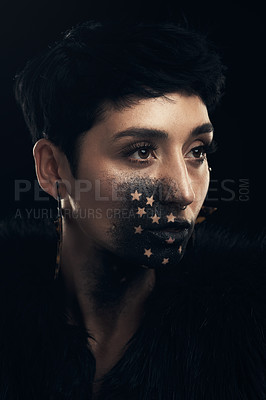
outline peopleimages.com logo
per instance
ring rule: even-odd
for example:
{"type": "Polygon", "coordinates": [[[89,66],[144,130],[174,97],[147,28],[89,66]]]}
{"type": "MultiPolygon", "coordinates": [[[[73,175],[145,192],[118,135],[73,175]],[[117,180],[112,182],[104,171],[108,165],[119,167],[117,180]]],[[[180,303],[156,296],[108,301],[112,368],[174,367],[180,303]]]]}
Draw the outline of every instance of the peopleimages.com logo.
{"type": "Polygon", "coordinates": [[[237,179],[221,179],[223,180],[213,179],[211,180],[206,198],[206,201],[212,201],[210,202],[221,201],[227,202],[234,201],[240,201],[244,202],[249,201],[250,197],[250,183],[248,178],[241,178],[237,179]]]}
{"type": "MultiPolygon", "coordinates": [[[[210,182],[208,191],[205,202],[231,202],[236,201],[247,202],[250,198],[250,182],[248,178],[239,178],[237,179],[227,178],[221,179],[211,179],[210,182]]],[[[61,181],[65,186],[70,195],[74,190],[76,200],[80,200],[82,194],[90,192],[94,194],[94,200],[99,202],[110,201],[115,201],[115,202],[124,200],[123,193],[116,182],[110,182],[109,196],[102,194],[103,185],[99,179],[93,182],[86,180],[75,180],[73,188],[68,181],[61,181]]],[[[23,201],[23,196],[32,192],[34,201],[41,201],[42,202],[50,200],[51,196],[42,189],[36,178],[34,181],[18,179],[14,183],[14,197],[15,201],[23,201]]],[[[167,200],[167,197],[173,190],[170,184],[166,189],[165,184],[157,184],[155,187],[159,194],[159,199],[167,200]]],[[[145,180],[140,188],[145,194],[145,180]]],[[[178,188],[174,184],[175,190],[178,194],[178,188]]],[[[127,186],[127,190],[130,190],[130,182],[127,186]]],[[[131,188],[135,190],[135,184],[131,188]]]]}

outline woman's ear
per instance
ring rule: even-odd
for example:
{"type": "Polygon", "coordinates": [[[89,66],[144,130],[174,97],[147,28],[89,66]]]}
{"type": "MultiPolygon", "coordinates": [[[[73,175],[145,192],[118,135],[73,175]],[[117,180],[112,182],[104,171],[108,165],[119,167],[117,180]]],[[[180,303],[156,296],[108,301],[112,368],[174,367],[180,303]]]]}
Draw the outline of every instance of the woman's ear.
{"type": "MultiPolygon", "coordinates": [[[[33,155],[35,162],[35,168],[37,177],[39,184],[43,190],[52,196],[57,199],[56,181],[60,182],[62,181],[68,182],[70,178],[69,174],[70,170],[68,162],[64,153],[56,146],[52,142],[47,139],[41,139],[36,142],[33,148],[33,155]]],[[[60,193],[62,198],[64,198],[66,194],[66,185],[60,185],[60,193]]]]}

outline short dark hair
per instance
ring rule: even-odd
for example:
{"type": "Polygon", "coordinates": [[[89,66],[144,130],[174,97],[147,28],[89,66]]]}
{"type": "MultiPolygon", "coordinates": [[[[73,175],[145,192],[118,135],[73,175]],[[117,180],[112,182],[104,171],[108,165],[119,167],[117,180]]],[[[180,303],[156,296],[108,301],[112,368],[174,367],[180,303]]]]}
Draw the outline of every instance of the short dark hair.
{"type": "Polygon", "coordinates": [[[173,92],[198,95],[210,111],[215,107],[221,97],[224,85],[224,67],[213,45],[209,43],[205,35],[174,23],[133,23],[127,24],[88,22],[80,24],[64,34],[62,38],[43,53],[27,63],[23,71],[16,76],[15,85],[16,98],[22,109],[34,143],[42,137],[46,137],[59,147],[67,156],[73,175],[76,176],[78,159],[77,143],[79,137],[104,115],[104,106],[107,102],[118,108],[130,105],[136,99],[157,97],[173,92]]]}

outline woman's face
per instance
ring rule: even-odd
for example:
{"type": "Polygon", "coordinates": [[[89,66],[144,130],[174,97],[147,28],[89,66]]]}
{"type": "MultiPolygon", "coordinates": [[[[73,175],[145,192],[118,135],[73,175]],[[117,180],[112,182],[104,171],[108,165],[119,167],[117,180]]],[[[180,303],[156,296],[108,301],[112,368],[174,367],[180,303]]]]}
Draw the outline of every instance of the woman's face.
{"type": "Polygon", "coordinates": [[[134,263],[152,268],[159,268],[176,263],[180,260],[193,229],[195,221],[207,193],[209,182],[209,173],[205,150],[212,140],[213,132],[206,107],[199,97],[170,93],[167,98],[146,99],[121,110],[109,109],[106,113],[105,118],[86,133],[81,142],[77,179],[71,178],[68,188],[68,201],[63,203],[69,207],[67,215],[86,239],[89,245],[100,251],[109,252],[134,263]]]}

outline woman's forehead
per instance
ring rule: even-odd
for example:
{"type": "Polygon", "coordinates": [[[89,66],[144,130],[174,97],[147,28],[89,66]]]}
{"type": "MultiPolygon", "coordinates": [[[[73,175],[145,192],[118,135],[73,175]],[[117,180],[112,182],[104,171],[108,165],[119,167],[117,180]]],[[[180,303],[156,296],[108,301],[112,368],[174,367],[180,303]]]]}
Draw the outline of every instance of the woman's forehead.
{"type": "Polygon", "coordinates": [[[191,132],[200,126],[205,125],[207,131],[213,130],[209,118],[206,106],[198,96],[189,96],[176,93],[167,95],[167,98],[161,97],[141,100],[128,107],[117,110],[113,108],[108,108],[105,113],[105,118],[96,124],[90,129],[90,133],[94,132],[96,137],[111,141],[118,140],[125,136],[141,135],[153,130],[156,133],[162,137],[167,135],[178,131],[186,133],[191,132]]]}

